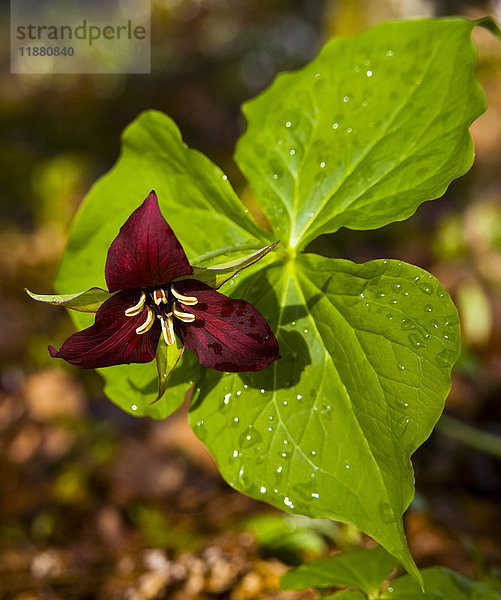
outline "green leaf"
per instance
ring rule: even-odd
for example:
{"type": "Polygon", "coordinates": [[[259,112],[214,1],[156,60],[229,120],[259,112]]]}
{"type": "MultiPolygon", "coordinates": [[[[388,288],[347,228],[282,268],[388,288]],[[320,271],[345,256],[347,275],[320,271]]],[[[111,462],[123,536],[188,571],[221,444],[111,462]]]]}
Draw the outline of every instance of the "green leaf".
{"type": "MultiPolygon", "coordinates": [[[[162,398],[166,390],[173,370],[177,365],[184,351],[184,347],[176,336],[176,342],[172,344],[167,344],[162,336],[160,336],[156,355],[156,359],[158,378],[158,393],[155,402],[162,398]]],[[[180,403],[179,404],[176,409],[179,407],[180,403]]]]}
{"type": "Polygon", "coordinates": [[[398,562],[382,548],[378,547],[374,549],[361,549],[342,553],[310,562],[288,572],[281,579],[281,590],[301,590],[309,587],[324,588],[335,586],[356,588],[363,591],[370,596],[377,594],[382,584],[398,562]]]}
{"type": "Polygon", "coordinates": [[[432,567],[421,571],[426,591],[424,594],[415,580],[408,576],[397,578],[379,598],[386,600],[501,600],[501,594],[486,584],[473,581],[452,571],[442,567],[432,567]]]}
{"type": "Polygon", "coordinates": [[[328,596],[323,596],[323,600],[367,600],[367,597],[362,592],[355,590],[344,590],[328,596]]]}
{"type": "Polygon", "coordinates": [[[446,19],[426,19],[384,23],[355,37],[334,39],[326,44],[316,59],[299,71],[279,75],[270,87],[242,107],[249,126],[237,145],[236,159],[278,236],[300,250],[321,233],[334,232],[343,226],[354,229],[373,229],[410,217],[421,203],[441,196],[452,180],[464,174],[473,163],[473,146],[467,127],[486,109],[483,94],[474,77],[476,51],[470,38],[474,22],[455,17],[446,19]]]}
{"type": "Polygon", "coordinates": [[[207,267],[193,266],[193,278],[198,280],[206,284],[215,289],[219,289],[222,285],[238,274],[244,269],[250,266],[258,261],[276,247],[279,242],[277,241],[247,256],[237,259],[230,263],[216,266],[207,267]]]}
{"type": "Polygon", "coordinates": [[[457,312],[448,295],[432,276],[416,267],[398,261],[379,260],[360,265],[344,260],[334,260],[312,255],[301,255],[294,261],[269,267],[239,284],[233,293],[257,306],[279,338],[281,359],[262,372],[224,375],[207,370],[197,386],[190,417],[195,432],[213,454],[225,479],[236,489],[288,511],[315,517],[328,517],[354,525],[377,540],[409,570],[418,576],[405,541],[401,518],[414,494],[411,454],[424,442],[441,414],[450,385],[450,371],[459,354],[459,332],[457,312]]]}
{"type": "MultiPolygon", "coordinates": [[[[200,153],[187,147],[183,142],[178,129],[170,118],[158,111],[149,111],[142,114],[124,131],[121,156],[111,171],[97,182],[85,199],[75,219],[56,282],[57,292],[66,293],[94,285],[105,286],[104,269],[108,248],[125,221],[153,189],[157,192],[162,212],[180,240],[191,262],[201,261],[210,250],[212,255],[238,253],[259,249],[269,242],[269,234],[260,229],[251,219],[220,169],[200,153]]],[[[168,394],[156,403],[151,405],[157,394],[157,376],[154,364],[111,367],[100,371],[106,382],[105,392],[119,406],[132,414],[162,418],[170,414],[172,387],[177,380],[182,398],[194,373],[187,372],[193,361],[191,357],[182,361],[177,377],[173,376],[168,394]]],[[[77,315],[71,316],[80,328],[91,323],[77,315]]]]}
{"type": "Polygon", "coordinates": [[[75,294],[49,295],[43,295],[35,294],[25,288],[26,293],[35,300],[60,306],[81,312],[88,312],[95,313],[104,302],[113,296],[114,294],[100,288],[94,287],[86,291],[75,294]]]}

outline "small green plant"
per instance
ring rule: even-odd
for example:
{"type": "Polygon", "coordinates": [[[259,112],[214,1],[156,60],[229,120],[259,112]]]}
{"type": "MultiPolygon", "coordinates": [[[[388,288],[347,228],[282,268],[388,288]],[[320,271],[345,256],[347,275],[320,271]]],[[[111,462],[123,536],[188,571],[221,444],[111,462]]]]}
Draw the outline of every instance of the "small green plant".
{"type": "MultiPolygon", "coordinates": [[[[272,229],[261,229],[243,206],[223,172],[200,153],[187,147],[172,119],[156,111],[143,112],[124,132],[121,156],[114,168],[93,187],[76,217],[55,286],[64,298],[36,298],[57,303],[83,300],[68,293],[104,285],[106,254],[119,229],[153,188],[157,192],[163,214],[183,246],[190,263],[212,272],[227,273],[223,293],[250,302],[265,318],[279,342],[281,358],[260,371],[228,373],[202,367],[191,352],[186,352],[159,392],[156,363],[111,366],[101,370],[108,397],[132,415],[163,419],[179,407],[189,387],[194,386],[190,418],[194,431],[215,457],[224,478],[237,490],[290,512],[348,522],[374,538],[419,581],[456,580],[442,571],[419,572],[409,552],[401,519],[415,492],[410,456],[428,437],[441,414],[450,386],[450,372],[461,351],[457,311],[442,285],[428,272],[400,261],[383,259],[360,264],[306,252],[308,244],[320,235],[346,228],[368,231],[410,217],[421,203],[440,197],[454,179],[464,174],[473,163],[473,145],[467,128],[486,109],[483,93],[474,77],[476,52],[471,40],[472,29],[479,24],[500,35],[492,20],[447,19],[388,22],[355,37],[330,40],[315,60],[297,72],[279,75],[267,90],[243,106],[248,128],[238,142],[235,157],[272,229]],[[243,271],[234,267],[241,262],[250,267],[243,271]]],[[[411,579],[402,578],[378,597],[413,598],[413,592],[398,596],[398,589],[414,589],[411,579]]],[[[91,326],[93,316],[74,312],[75,323],[81,328],[91,326]]],[[[93,290],[93,312],[109,295],[93,290]]],[[[353,599],[370,591],[359,585],[360,592],[345,592],[353,599]]],[[[395,561],[384,554],[385,576],[395,561]]]]}

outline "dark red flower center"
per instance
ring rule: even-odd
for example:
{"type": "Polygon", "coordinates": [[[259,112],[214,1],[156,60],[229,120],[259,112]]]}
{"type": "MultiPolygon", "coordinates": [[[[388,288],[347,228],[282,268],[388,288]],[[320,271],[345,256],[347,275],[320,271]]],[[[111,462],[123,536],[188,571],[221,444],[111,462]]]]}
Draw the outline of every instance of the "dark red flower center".
{"type": "Polygon", "coordinates": [[[174,318],[186,323],[192,323],[195,319],[195,315],[186,311],[185,306],[196,305],[198,301],[197,297],[184,295],[178,292],[172,284],[168,284],[164,287],[148,288],[141,290],[139,301],[124,312],[127,317],[132,317],[138,315],[146,309],[146,317],[144,323],[136,329],[136,333],[140,335],[144,334],[152,328],[156,317],[160,320],[164,341],[169,345],[175,343],[174,322],[174,318]],[[179,306],[182,302],[183,310],[179,306]]]}

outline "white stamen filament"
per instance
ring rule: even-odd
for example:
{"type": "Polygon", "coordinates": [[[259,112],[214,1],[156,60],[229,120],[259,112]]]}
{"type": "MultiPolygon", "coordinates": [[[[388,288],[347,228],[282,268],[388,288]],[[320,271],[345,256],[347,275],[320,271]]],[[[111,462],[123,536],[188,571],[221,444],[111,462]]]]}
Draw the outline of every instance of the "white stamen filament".
{"type": "Polygon", "coordinates": [[[195,315],[188,313],[179,311],[176,306],[174,306],[173,311],[174,316],[183,322],[188,323],[192,323],[195,319],[195,315]]]}
{"type": "Polygon", "coordinates": [[[151,308],[146,306],[147,310],[147,316],[146,320],[141,326],[136,329],[136,334],[140,335],[145,333],[150,330],[153,324],[154,320],[154,314],[151,308]]]}
{"type": "Polygon", "coordinates": [[[159,320],[160,318],[161,324],[163,337],[167,345],[175,344],[175,336],[173,324],[173,320],[172,315],[165,317],[158,315],[159,320]]]}
{"type": "Polygon", "coordinates": [[[198,303],[198,299],[196,297],[190,296],[186,296],[181,294],[174,289],[174,286],[171,286],[171,292],[176,299],[177,299],[181,302],[186,305],[195,305],[198,303]]]}
{"type": "Polygon", "coordinates": [[[142,291],[141,294],[140,299],[137,304],[131,307],[125,311],[125,315],[129,317],[134,316],[138,314],[142,311],[146,298],[144,291],[142,291]]]}

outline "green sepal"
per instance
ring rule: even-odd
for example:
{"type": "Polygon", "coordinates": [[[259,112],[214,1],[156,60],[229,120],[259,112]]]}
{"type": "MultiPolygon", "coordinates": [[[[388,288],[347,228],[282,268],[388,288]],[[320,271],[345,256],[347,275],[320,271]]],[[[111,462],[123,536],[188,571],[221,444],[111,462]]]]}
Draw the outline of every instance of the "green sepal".
{"type": "Polygon", "coordinates": [[[193,266],[193,278],[206,284],[214,289],[218,289],[224,284],[243,270],[260,260],[277,246],[279,240],[249,255],[229,263],[213,267],[209,267],[193,266]]]}
{"type": "Polygon", "coordinates": [[[175,343],[171,344],[166,343],[162,335],[161,334],[157,348],[156,359],[158,378],[158,395],[152,403],[156,402],[162,398],[168,386],[169,380],[173,370],[177,365],[183,353],[185,348],[181,343],[177,337],[175,343]]]}
{"type": "Polygon", "coordinates": [[[66,294],[58,295],[54,294],[48,295],[42,295],[36,294],[25,288],[26,293],[32,298],[40,302],[48,303],[81,312],[86,312],[95,313],[105,301],[111,298],[114,294],[97,287],[92,287],[89,290],[75,294],[66,294]]]}

